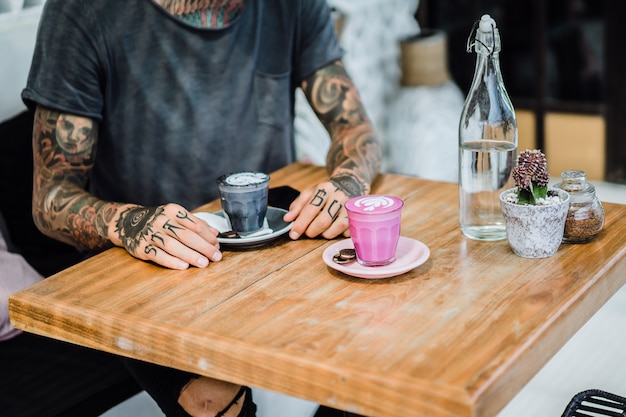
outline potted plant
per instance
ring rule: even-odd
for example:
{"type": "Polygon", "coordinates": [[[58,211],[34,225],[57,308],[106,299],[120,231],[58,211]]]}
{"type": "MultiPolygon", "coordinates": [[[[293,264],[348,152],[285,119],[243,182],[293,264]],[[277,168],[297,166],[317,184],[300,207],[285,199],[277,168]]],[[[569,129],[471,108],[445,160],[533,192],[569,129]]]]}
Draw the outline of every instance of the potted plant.
{"type": "Polygon", "coordinates": [[[505,221],[508,241],[514,253],[521,257],[532,258],[542,258],[549,257],[555,254],[562,240],[569,203],[569,194],[563,189],[548,187],[550,176],[547,169],[547,163],[545,155],[539,150],[527,150],[519,154],[517,162],[512,174],[516,187],[503,191],[500,196],[500,201],[505,221]]]}

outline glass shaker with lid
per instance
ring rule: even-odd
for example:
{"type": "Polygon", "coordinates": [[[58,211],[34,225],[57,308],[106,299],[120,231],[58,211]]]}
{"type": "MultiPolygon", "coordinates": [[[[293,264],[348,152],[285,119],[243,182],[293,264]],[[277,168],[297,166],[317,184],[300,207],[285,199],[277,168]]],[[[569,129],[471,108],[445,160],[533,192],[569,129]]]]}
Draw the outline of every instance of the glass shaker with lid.
{"type": "Polygon", "coordinates": [[[587,242],[594,238],[601,230],[604,224],[605,213],[602,204],[596,195],[594,186],[586,182],[586,172],[579,170],[566,170],[561,175],[562,181],[554,186],[566,190],[570,195],[570,204],[566,220],[563,241],[567,243],[582,243],[587,242]]]}

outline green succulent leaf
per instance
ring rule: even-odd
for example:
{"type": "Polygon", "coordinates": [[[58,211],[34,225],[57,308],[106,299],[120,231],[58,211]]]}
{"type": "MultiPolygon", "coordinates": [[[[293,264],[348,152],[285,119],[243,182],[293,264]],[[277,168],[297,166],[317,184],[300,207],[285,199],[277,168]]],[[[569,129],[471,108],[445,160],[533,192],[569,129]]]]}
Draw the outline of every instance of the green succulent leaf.
{"type": "Polygon", "coordinates": [[[548,186],[538,186],[533,183],[532,190],[518,189],[518,204],[525,205],[536,205],[536,200],[542,198],[546,199],[548,186]]]}

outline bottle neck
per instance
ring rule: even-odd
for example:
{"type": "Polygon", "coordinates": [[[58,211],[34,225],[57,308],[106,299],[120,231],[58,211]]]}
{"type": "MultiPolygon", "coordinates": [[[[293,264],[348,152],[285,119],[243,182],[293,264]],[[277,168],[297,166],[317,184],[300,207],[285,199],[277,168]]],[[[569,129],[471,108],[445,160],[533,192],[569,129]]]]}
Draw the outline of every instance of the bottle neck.
{"type": "Polygon", "coordinates": [[[513,147],[517,146],[517,124],[514,109],[506,91],[500,69],[499,57],[500,47],[499,33],[493,25],[490,30],[479,29],[474,32],[476,36],[468,38],[468,52],[476,52],[476,63],[473,81],[466,98],[462,113],[459,129],[459,139],[461,144],[473,142],[480,140],[489,140],[501,142],[510,142],[513,147]]]}
{"type": "Polygon", "coordinates": [[[477,54],[475,73],[474,73],[472,89],[477,88],[479,84],[486,84],[487,86],[494,85],[498,85],[504,90],[504,85],[502,75],[500,69],[500,65],[498,55],[494,54],[490,56],[486,56],[481,54],[477,54]]]}
{"type": "Polygon", "coordinates": [[[517,145],[517,126],[513,106],[507,93],[499,66],[498,54],[487,56],[478,53],[474,77],[469,91],[461,117],[460,136],[461,141],[476,140],[476,138],[498,140],[509,142],[517,145]],[[472,128],[469,120],[473,120],[478,126],[472,128]],[[474,131],[470,133],[474,128],[481,131],[474,131]]]}

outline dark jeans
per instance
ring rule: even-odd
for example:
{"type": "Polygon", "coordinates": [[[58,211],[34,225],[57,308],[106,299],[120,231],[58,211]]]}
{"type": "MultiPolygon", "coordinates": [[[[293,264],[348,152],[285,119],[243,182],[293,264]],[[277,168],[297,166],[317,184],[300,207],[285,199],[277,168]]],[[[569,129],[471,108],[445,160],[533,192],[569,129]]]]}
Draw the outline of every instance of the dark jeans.
{"type": "Polygon", "coordinates": [[[119,357],[27,333],[23,333],[8,341],[0,342],[0,415],[14,417],[97,417],[110,408],[138,393],[142,390],[124,367],[119,357]]]}
{"type": "MultiPolygon", "coordinates": [[[[129,359],[125,359],[124,364],[137,381],[156,402],[167,417],[190,417],[188,413],[178,404],[178,398],[183,388],[189,381],[198,377],[197,375],[190,373],[145,362],[129,359]]],[[[237,417],[255,417],[256,413],[256,406],[252,399],[252,391],[247,387],[245,401],[241,411],[237,417]]]]}

